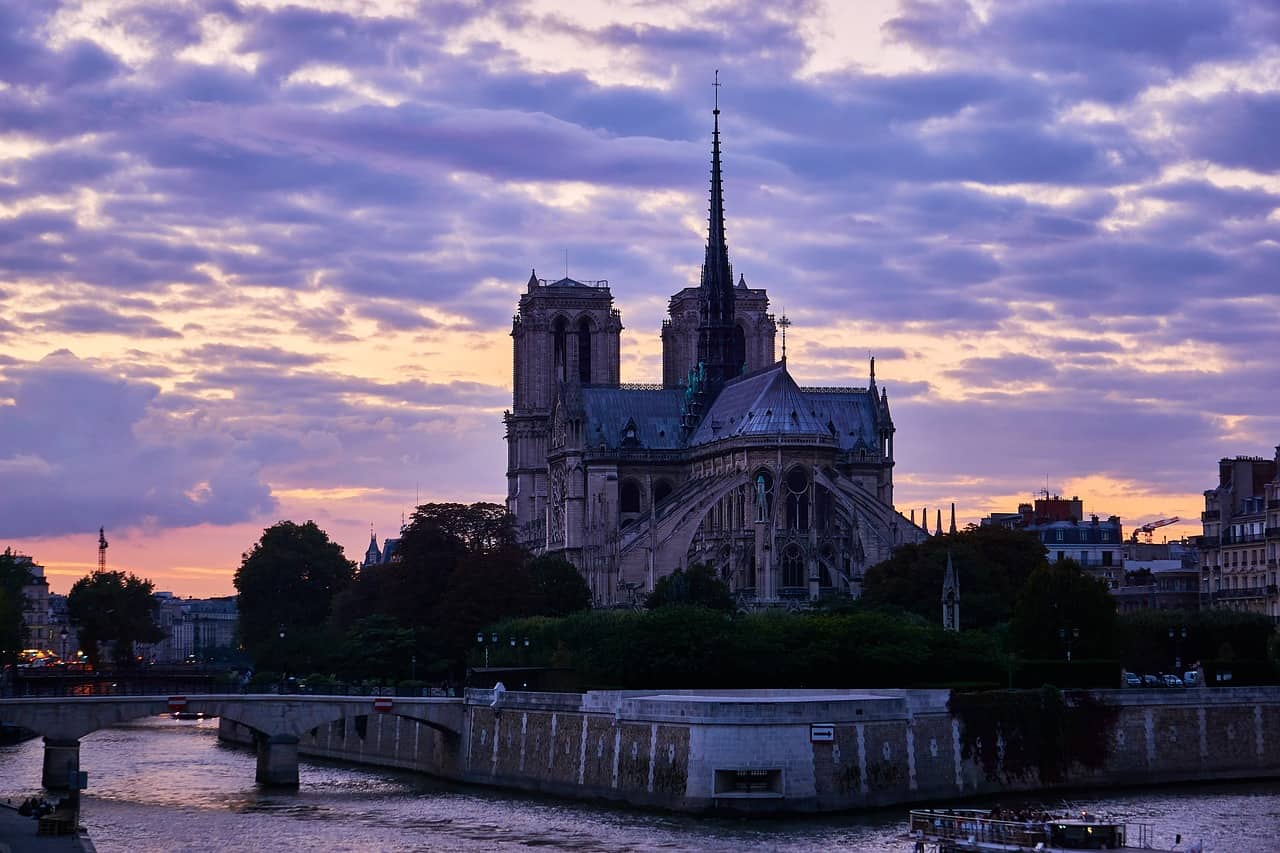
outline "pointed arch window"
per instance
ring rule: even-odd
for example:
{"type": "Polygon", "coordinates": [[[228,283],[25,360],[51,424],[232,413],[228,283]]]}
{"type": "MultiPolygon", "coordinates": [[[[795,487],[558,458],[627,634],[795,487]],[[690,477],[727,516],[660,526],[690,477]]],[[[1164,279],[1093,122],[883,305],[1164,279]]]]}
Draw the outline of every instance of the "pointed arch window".
{"type": "Polygon", "coordinates": [[[582,384],[589,384],[591,380],[592,355],[591,342],[591,323],[588,317],[582,317],[578,325],[578,363],[579,379],[582,384]]]}
{"type": "Polygon", "coordinates": [[[804,557],[801,548],[793,542],[784,550],[782,562],[783,586],[793,588],[805,586],[804,557]]]}
{"type": "Polygon", "coordinates": [[[785,483],[787,495],[786,504],[786,526],[790,529],[803,531],[809,529],[810,520],[809,487],[808,478],[803,468],[797,466],[788,472],[785,479],[785,483]]]}
{"type": "Polygon", "coordinates": [[[567,379],[567,343],[568,321],[563,317],[558,317],[553,324],[553,358],[555,377],[559,382],[567,379]]]}

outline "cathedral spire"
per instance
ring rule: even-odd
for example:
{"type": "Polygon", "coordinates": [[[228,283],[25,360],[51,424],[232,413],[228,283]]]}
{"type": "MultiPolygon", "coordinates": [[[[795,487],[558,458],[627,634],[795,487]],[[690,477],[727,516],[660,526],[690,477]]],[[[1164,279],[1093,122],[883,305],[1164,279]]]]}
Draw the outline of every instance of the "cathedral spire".
{"type": "Polygon", "coordinates": [[[713,397],[724,382],[738,375],[741,364],[735,364],[735,302],[734,283],[726,244],[720,148],[718,94],[718,70],[715,81],[715,106],[713,110],[713,138],[708,233],[700,286],[700,314],[697,360],[705,365],[709,391],[713,397]]]}
{"type": "MultiPolygon", "coordinates": [[[[717,70],[715,83],[716,99],[713,111],[713,135],[711,181],[711,190],[709,210],[708,236],[702,274],[702,290],[715,292],[717,296],[726,291],[732,304],[733,281],[726,244],[719,129],[718,124],[718,92],[719,84],[717,70]]],[[[732,320],[731,313],[728,319],[732,320]]]]}

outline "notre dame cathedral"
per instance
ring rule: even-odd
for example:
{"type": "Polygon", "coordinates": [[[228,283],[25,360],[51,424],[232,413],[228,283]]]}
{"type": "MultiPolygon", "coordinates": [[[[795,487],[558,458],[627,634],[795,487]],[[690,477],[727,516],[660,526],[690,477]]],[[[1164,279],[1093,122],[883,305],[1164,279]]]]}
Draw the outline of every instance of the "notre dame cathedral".
{"type": "Polygon", "coordinates": [[[513,321],[514,360],[513,407],[504,416],[508,449],[508,504],[523,543],[535,552],[560,552],[583,572],[598,607],[638,601],[662,576],[695,563],[710,564],[744,604],[813,599],[834,594],[858,596],[864,569],[888,557],[896,545],[923,540],[928,534],[893,509],[893,427],[886,392],[876,386],[873,359],[867,387],[800,388],[774,353],[777,326],[765,291],[734,280],[726,246],[717,105],[713,131],[709,226],[700,285],[675,293],[662,327],[663,385],[620,383],[620,316],[606,282],[530,278],[513,321]]]}

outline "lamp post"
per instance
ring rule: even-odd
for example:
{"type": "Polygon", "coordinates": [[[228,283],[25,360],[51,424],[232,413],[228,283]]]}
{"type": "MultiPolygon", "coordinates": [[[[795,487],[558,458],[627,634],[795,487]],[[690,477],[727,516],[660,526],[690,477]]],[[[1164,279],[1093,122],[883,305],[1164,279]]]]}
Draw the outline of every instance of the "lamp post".
{"type": "Polygon", "coordinates": [[[60,653],[65,666],[67,655],[67,639],[69,635],[67,628],[64,625],[59,632],[60,642],[60,653]]]}
{"type": "Polygon", "coordinates": [[[411,681],[416,681],[416,654],[411,654],[411,681]]]}
{"type": "Polygon", "coordinates": [[[284,626],[282,624],[279,628],[278,635],[280,643],[280,651],[282,668],[279,692],[282,696],[286,692],[287,676],[287,664],[284,653],[284,642],[286,634],[284,626]]]}
{"type": "Polygon", "coordinates": [[[1064,643],[1067,663],[1072,660],[1072,643],[1079,639],[1079,628],[1062,627],[1058,629],[1058,634],[1060,641],[1064,643]]]}
{"type": "Polygon", "coordinates": [[[1187,637],[1187,629],[1184,625],[1177,628],[1171,627],[1168,630],[1168,636],[1174,648],[1174,669],[1176,674],[1181,670],[1182,662],[1180,651],[1181,644],[1187,637]]]}

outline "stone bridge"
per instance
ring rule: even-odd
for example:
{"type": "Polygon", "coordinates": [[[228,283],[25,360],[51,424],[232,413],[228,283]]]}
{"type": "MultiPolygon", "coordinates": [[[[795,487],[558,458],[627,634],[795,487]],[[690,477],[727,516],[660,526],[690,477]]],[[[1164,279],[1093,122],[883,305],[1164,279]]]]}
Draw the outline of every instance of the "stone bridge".
{"type": "Polygon", "coordinates": [[[67,788],[70,771],[79,771],[79,739],[97,729],[148,716],[167,714],[177,710],[235,721],[254,731],[258,758],[256,779],[264,784],[294,786],[298,784],[298,737],[320,725],[380,712],[405,717],[442,732],[447,738],[459,738],[463,729],[464,707],[462,698],[427,698],[228,694],[224,695],[152,696],[102,696],[0,699],[0,720],[23,727],[44,736],[43,786],[57,790],[67,788]],[[391,704],[389,709],[375,709],[375,700],[391,704]]]}

